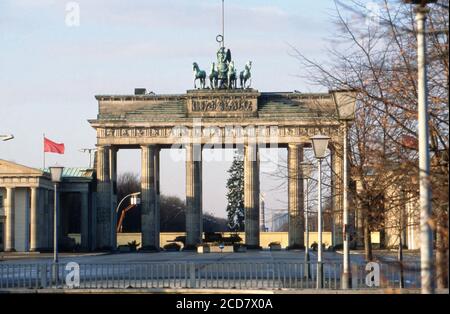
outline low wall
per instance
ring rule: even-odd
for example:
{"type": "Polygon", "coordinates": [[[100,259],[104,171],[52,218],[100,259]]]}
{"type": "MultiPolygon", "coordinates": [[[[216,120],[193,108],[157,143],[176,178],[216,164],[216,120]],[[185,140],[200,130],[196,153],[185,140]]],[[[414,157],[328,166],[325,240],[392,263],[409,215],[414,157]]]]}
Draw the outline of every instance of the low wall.
{"type": "MultiPolygon", "coordinates": [[[[280,242],[282,248],[286,248],[288,245],[288,232],[260,232],[260,245],[264,248],[268,248],[269,243],[274,242],[280,242]]],[[[126,245],[130,242],[135,241],[139,243],[139,247],[142,242],[141,233],[117,233],[117,245],[126,245]]],[[[177,237],[185,235],[185,232],[162,232],[160,235],[160,246],[163,247],[167,244],[173,242],[177,237]]],[[[332,232],[323,232],[322,234],[323,242],[327,247],[332,245],[332,232]]],[[[310,240],[309,241],[310,245],[315,242],[317,242],[318,234],[317,232],[310,232],[309,235],[310,240]]],[[[379,243],[379,232],[372,232],[372,243],[379,243]]],[[[80,243],[80,234],[69,234],[69,237],[75,239],[76,243],[80,243]]],[[[245,243],[245,232],[239,232],[238,234],[242,239],[241,243],[245,243]]],[[[231,232],[222,232],[221,234],[226,237],[230,236],[231,232]]],[[[177,242],[182,246],[184,245],[180,242],[177,242]]]]}

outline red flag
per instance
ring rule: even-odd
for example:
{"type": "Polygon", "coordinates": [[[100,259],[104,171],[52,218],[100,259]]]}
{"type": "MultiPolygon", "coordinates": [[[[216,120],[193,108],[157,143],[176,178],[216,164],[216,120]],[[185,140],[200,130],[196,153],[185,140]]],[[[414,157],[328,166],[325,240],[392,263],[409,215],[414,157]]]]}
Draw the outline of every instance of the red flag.
{"type": "Polygon", "coordinates": [[[64,144],[62,143],[56,143],[44,137],[44,152],[49,152],[61,154],[64,154],[65,148],[64,144]]]}

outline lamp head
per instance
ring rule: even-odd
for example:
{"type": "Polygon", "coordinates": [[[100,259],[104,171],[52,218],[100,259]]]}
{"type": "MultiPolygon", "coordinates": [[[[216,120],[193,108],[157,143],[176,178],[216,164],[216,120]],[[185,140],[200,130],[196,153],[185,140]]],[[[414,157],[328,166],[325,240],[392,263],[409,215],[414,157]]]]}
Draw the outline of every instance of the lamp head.
{"type": "Polygon", "coordinates": [[[51,166],[53,167],[49,167],[51,176],[51,181],[55,183],[57,183],[61,182],[63,170],[65,168],[61,166],[51,166]]]}
{"type": "Polygon", "coordinates": [[[325,157],[326,150],[328,146],[328,143],[330,139],[331,138],[325,135],[316,135],[312,137],[311,136],[311,140],[315,156],[317,159],[321,159],[325,157]]]}
{"type": "Polygon", "coordinates": [[[130,200],[130,203],[133,205],[137,205],[141,204],[141,200],[137,195],[141,194],[140,193],[136,193],[134,194],[133,194],[130,200]]]}
{"type": "Polygon", "coordinates": [[[339,120],[354,120],[355,113],[356,107],[356,100],[357,92],[354,90],[335,90],[330,92],[332,95],[336,108],[338,114],[339,120]]]}

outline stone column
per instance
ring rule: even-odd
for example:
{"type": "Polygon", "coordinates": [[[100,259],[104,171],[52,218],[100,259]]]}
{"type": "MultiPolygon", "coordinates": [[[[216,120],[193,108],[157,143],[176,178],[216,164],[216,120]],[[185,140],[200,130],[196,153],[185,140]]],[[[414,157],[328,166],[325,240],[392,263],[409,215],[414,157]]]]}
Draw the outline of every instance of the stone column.
{"type": "Polygon", "coordinates": [[[336,143],[331,151],[331,182],[332,204],[332,224],[333,246],[340,245],[344,244],[343,243],[343,180],[342,176],[343,172],[343,164],[342,143],[336,143]]]}
{"type": "Polygon", "coordinates": [[[289,239],[288,249],[304,249],[304,204],[303,181],[300,164],[303,159],[303,145],[293,144],[288,144],[288,197],[289,231],[288,235],[289,239]]]}
{"type": "Polygon", "coordinates": [[[156,149],[155,145],[145,145],[141,147],[141,223],[142,245],[142,250],[159,250],[159,233],[157,236],[157,230],[159,230],[159,221],[157,221],[156,204],[156,191],[155,168],[155,159],[156,149]]]}
{"type": "Polygon", "coordinates": [[[87,191],[80,192],[81,196],[81,248],[86,251],[89,250],[89,231],[88,233],[89,227],[89,195],[87,191]]]}
{"type": "Polygon", "coordinates": [[[202,148],[200,144],[187,144],[186,147],[186,245],[185,249],[194,249],[196,245],[202,243],[202,228],[203,230],[202,216],[202,148]]]}
{"type": "Polygon", "coordinates": [[[112,233],[112,216],[113,210],[111,207],[111,190],[110,167],[110,146],[99,146],[97,152],[97,228],[96,247],[99,249],[105,249],[109,250],[113,248],[112,233]]]}
{"type": "Polygon", "coordinates": [[[5,211],[6,215],[5,236],[5,251],[15,251],[15,194],[15,188],[7,187],[6,190],[6,202],[5,211]]]}
{"type": "Polygon", "coordinates": [[[95,191],[96,192],[92,192],[89,201],[91,211],[89,217],[90,224],[89,227],[90,248],[91,252],[95,250],[97,246],[96,241],[97,243],[97,230],[96,226],[97,214],[97,192],[95,191]]]}
{"type": "Polygon", "coordinates": [[[47,204],[48,202],[48,193],[46,189],[42,188],[40,189],[39,190],[39,211],[41,216],[39,224],[40,243],[39,245],[41,249],[46,249],[47,247],[48,239],[47,241],[48,224],[47,226],[48,220],[47,204]]]}
{"type": "Polygon", "coordinates": [[[37,187],[31,187],[31,196],[30,217],[30,251],[36,251],[40,248],[38,248],[39,244],[39,240],[38,231],[39,233],[38,222],[39,217],[38,214],[38,191],[37,187]]]}
{"type": "Polygon", "coordinates": [[[245,241],[247,248],[260,248],[259,212],[259,198],[260,194],[259,183],[259,157],[257,145],[253,143],[251,144],[246,144],[244,149],[245,153],[244,160],[244,199],[245,221],[245,241]]]}
{"type": "Polygon", "coordinates": [[[155,207],[155,214],[156,212],[155,219],[156,228],[155,232],[156,236],[155,242],[158,244],[158,248],[160,248],[160,151],[161,151],[160,147],[156,147],[154,158],[155,162],[155,188],[156,192],[155,207]]]}
{"type": "Polygon", "coordinates": [[[48,227],[47,238],[48,248],[51,249],[53,248],[53,238],[54,234],[53,230],[54,226],[54,198],[54,194],[55,194],[53,190],[47,190],[47,197],[48,195],[47,201],[47,205],[48,217],[47,215],[48,221],[48,227]]]}
{"type": "Polygon", "coordinates": [[[115,211],[117,206],[117,154],[118,150],[117,147],[111,146],[110,149],[110,175],[111,185],[110,183],[111,191],[111,207],[112,211],[111,218],[111,224],[112,228],[110,229],[111,233],[111,237],[112,247],[115,249],[117,246],[117,236],[116,232],[117,220],[117,215],[115,211]]]}

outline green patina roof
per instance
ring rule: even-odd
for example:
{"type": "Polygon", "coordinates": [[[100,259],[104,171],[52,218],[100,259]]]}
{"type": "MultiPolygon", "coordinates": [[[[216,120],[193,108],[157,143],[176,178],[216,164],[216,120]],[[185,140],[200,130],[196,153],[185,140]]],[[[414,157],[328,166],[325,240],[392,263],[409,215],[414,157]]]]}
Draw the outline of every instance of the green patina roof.
{"type": "MultiPolygon", "coordinates": [[[[96,96],[97,101],[105,101],[116,102],[123,105],[128,101],[134,104],[142,102],[141,106],[128,109],[122,109],[116,112],[108,109],[108,104],[101,108],[96,120],[124,120],[132,122],[137,121],[164,121],[168,119],[172,121],[189,119],[186,104],[189,92],[188,90],[188,94],[164,95],[104,95],[96,96]]],[[[306,94],[287,92],[261,92],[257,97],[258,108],[255,116],[251,117],[263,120],[276,118],[293,119],[315,119],[321,117],[327,117],[334,118],[336,113],[332,95],[328,93],[320,93],[306,94]]],[[[199,96],[212,97],[217,93],[223,93],[223,90],[217,91],[214,90],[210,91],[204,91],[204,95],[200,92],[199,96]]],[[[226,93],[233,94],[238,94],[243,92],[240,90],[231,90],[226,93]]],[[[223,120],[224,116],[219,118],[223,120]]]]}
{"type": "MultiPolygon", "coordinates": [[[[93,176],[93,169],[80,167],[64,167],[62,177],[65,178],[92,178],[93,176]]],[[[50,173],[50,172],[49,168],[44,168],[44,172],[50,173]]]]}

